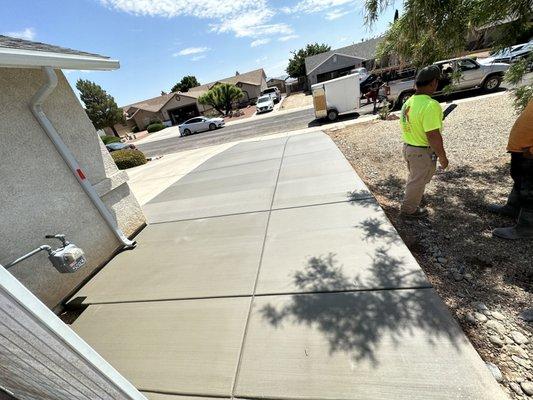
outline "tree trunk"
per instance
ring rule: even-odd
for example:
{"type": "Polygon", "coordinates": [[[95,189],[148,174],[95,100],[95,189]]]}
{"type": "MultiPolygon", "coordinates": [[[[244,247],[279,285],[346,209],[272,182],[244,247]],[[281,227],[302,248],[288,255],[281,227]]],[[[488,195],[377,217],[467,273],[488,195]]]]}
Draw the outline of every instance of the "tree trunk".
{"type": "Polygon", "coordinates": [[[114,136],[119,137],[120,137],[114,125],[110,126],[111,130],[112,129],[114,136]]]}

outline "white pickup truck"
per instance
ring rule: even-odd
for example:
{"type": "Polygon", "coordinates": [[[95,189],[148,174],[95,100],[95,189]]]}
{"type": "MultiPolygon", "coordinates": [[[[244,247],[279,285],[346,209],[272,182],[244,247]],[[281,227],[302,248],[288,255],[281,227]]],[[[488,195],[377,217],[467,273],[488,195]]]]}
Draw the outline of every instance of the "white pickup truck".
{"type": "MultiPolygon", "coordinates": [[[[442,94],[444,87],[451,83],[451,74],[456,71],[461,71],[461,77],[459,82],[454,82],[453,87],[453,92],[482,88],[487,91],[495,91],[500,85],[504,74],[511,65],[504,63],[493,63],[486,65],[478,63],[475,59],[467,57],[459,58],[441,61],[435,63],[441,70],[442,76],[437,89],[436,95],[442,94]]],[[[405,101],[415,93],[415,79],[416,71],[413,69],[411,74],[404,78],[388,82],[388,87],[386,97],[397,108],[401,108],[405,101]]]]}

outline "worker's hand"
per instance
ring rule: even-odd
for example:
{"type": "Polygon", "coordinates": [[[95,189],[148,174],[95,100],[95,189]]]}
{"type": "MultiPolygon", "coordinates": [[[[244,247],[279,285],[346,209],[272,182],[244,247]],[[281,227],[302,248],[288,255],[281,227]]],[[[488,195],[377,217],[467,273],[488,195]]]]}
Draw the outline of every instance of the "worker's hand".
{"type": "Polygon", "coordinates": [[[441,169],[444,170],[448,167],[449,163],[449,162],[446,156],[442,157],[439,157],[438,159],[441,169]]]}

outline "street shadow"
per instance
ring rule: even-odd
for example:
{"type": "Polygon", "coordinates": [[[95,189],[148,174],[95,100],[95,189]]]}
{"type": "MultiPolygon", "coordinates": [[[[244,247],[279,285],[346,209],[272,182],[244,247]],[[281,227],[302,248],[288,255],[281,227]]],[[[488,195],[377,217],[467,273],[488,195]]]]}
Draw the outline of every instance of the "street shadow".
{"type": "MultiPolygon", "coordinates": [[[[309,293],[290,296],[290,301],[281,306],[267,304],[260,309],[261,317],[274,327],[281,329],[286,325],[302,325],[319,331],[328,340],[330,353],[340,352],[347,353],[354,361],[367,360],[374,366],[379,365],[381,357],[380,350],[382,346],[398,346],[408,337],[417,335],[417,340],[424,340],[434,347],[445,336],[457,349],[462,336],[456,325],[442,312],[442,305],[431,289],[400,290],[352,291],[355,282],[346,275],[336,259],[336,255],[331,253],[324,256],[310,257],[302,270],[293,274],[293,281],[299,291],[309,293]]],[[[387,247],[380,247],[375,251],[370,268],[373,276],[364,283],[360,277],[355,278],[356,283],[363,283],[369,287],[397,285],[401,286],[409,276],[395,273],[404,261],[393,256],[387,247]]],[[[379,236],[380,229],[372,220],[364,226],[373,226],[369,231],[371,237],[379,236]]],[[[419,283],[422,287],[425,283],[421,279],[419,283]]]]}
{"type": "Polygon", "coordinates": [[[334,123],[342,122],[356,119],[360,117],[360,113],[352,112],[354,113],[350,113],[339,115],[335,121],[331,121],[327,119],[315,119],[311,121],[308,123],[308,127],[315,127],[327,125],[334,123]]]}

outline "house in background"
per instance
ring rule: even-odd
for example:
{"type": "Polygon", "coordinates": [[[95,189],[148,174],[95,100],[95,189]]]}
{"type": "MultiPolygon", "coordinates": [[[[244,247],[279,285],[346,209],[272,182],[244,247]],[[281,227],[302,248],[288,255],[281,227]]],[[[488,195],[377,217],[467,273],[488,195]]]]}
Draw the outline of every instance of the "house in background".
{"type": "MultiPolygon", "coordinates": [[[[166,94],[122,107],[126,118],[126,124],[116,124],[114,128],[118,131],[120,136],[124,136],[130,133],[135,126],[144,131],[151,121],[159,121],[164,122],[170,125],[176,125],[183,122],[188,119],[212,111],[212,107],[203,105],[198,102],[198,98],[205,93],[217,83],[228,83],[233,84],[240,88],[244,93],[244,97],[240,101],[239,106],[245,106],[254,102],[267,87],[266,76],[263,69],[257,69],[213,82],[195,87],[184,93],[179,92],[166,94]]],[[[110,128],[105,129],[107,134],[113,134],[110,128]]]]}
{"type": "Polygon", "coordinates": [[[372,67],[375,58],[377,45],[384,39],[380,37],[358,43],[305,58],[305,62],[307,81],[308,86],[325,81],[349,74],[354,68],[363,67],[372,67]]]}
{"type": "Polygon", "coordinates": [[[144,226],[145,218],[139,205],[128,184],[128,174],[118,169],[61,70],[113,70],[119,68],[119,62],[103,56],[30,41],[0,36],[0,158],[2,166],[0,176],[0,223],[4,240],[0,241],[0,264],[5,265],[43,244],[57,245],[45,239],[45,235],[62,233],[84,250],[87,258],[87,266],[72,274],[61,274],[48,263],[46,252],[39,253],[8,270],[12,274],[50,308],[56,307],[88,277],[124,246],[130,236],[144,226]]]}
{"type": "Polygon", "coordinates": [[[266,82],[268,87],[276,87],[281,91],[279,92],[284,93],[287,91],[286,88],[286,81],[289,77],[288,75],[284,75],[279,77],[269,78],[266,82]]]}

